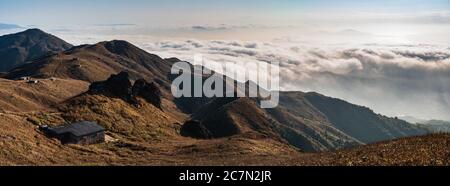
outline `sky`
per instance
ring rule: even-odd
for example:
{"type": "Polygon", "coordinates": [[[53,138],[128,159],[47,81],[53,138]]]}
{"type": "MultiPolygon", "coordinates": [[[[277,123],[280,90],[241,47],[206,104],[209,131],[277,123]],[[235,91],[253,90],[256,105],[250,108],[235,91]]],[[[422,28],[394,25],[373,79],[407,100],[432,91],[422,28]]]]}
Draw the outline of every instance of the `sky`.
{"type": "Polygon", "coordinates": [[[250,0],[243,1],[235,0],[220,1],[200,0],[126,0],[86,0],[70,1],[48,0],[0,0],[0,21],[26,25],[53,25],[78,24],[133,24],[150,25],[154,24],[158,26],[169,24],[205,24],[220,23],[229,24],[233,22],[251,22],[255,23],[267,21],[272,24],[279,21],[294,24],[297,19],[301,19],[307,14],[314,14],[318,17],[334,17],[338,15],[349,18],[354,17],[355,13],[362,16],[369,16],[375,14],[415,14],[422,13],[426,14],[449,10],[450,1],[446,0],[340,0],[250,0]]]}
{"type": "MultiPolygon", "coordinates": [[[[121,34],[150,35],[158,37],[191,37],[203,39],[271,39],[295,35],[329,32],[337,32],[355,30],[366,34],[397,37],[387,42],[407,42],[411,40],[418,42],[435,42],[448,43],[450,39],[446,37],[450,20],[450,0],[296,0],[217,0],[213,1],[207,0],[88,0],[69,1],[49,0],[0,0],[0,23],[17,24],[28,28],[36,27],[53,32],[57,32],[65,30],[76,30],[85,34],[94,33],[117,35],[121,34]],[[215,33],[197,33],[201,29],[211,31],[215,33]]],[[[331,40],[335,38],[325,38],[331,40]]]]}
{"type": "Polygon", "coordinates": [[[36,27],[55,35],[73,44],[91,44],[102,41],[117,39],[126,40],[152,53],[165,57],[177,57],[183,60],[192,61],[194,55],[201,54],[209,60],[225,63],[230,62],[242,63],[247,61],[264,63],[270,61],[281,63],[281,90],[314,91],[371,108],[376,112],[390,116],[413,116],[418,118],[450,120],[450,16],[450,0],[267,0],[214,0],[129,0],[125,1],[113,0],[84,0],[72,1],[50,0],[0,0],[0,23],[17,24],[23,28],[8,30],[0,30],[0,35],[36,27]]]}

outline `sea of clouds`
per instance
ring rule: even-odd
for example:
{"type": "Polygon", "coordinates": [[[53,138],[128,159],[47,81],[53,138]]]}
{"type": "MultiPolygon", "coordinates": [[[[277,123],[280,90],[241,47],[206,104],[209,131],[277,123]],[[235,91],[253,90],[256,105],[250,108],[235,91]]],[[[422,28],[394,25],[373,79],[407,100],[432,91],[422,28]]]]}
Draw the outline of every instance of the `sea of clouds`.
{"type": "Polygon", "coordinates": [[[194,54],[201,54],[205,58],[212,61],[225,63],[232,62],[243,64],[250,62],[279,62],[281,70],[281,91],[315,91],[326,95],[343,99],[353,103],[366,106],[380,113],[392,116],[402,116],[406,115],[421,118],[450,120],[450,48],[444,46],[419,44],[415,45],[390,45],[368,44],[355,46],[337,45],[327,45],[313,46],[283,41],[263,42],[256,42],[217,40],[191,40],[165,41],[141,44],[143,48],[148,51],[166,57],[177,57],[183,60],[192,61],[194,54]]]}
{"type": "MultiPolygon", "coordinates": [[[[129,41],[147,51],[158,55],[164,58],[175,57],[192,63],[195,55],[200,54],[207,60],[222,63],[235,63],[244,65],[249,62],[265,63],[276,62],[280,63],[281,79],[280,89],[284,91],[314,91],[329,96],[338,98],[373,109],[375,112],[390,116],[413,116],[417,118],[450,120],[450,45],[440,44],[424,44],[420,42],[385,42],[385,39],[398,38],[387,36],[377,36],[351,29],[333,32],[318,31],[320,34],[303,33],[298,36],[281,37],[275,36],[264,39],[241,39],[239,29],[244,30],[248,36],[253,34],[255,26],[237,27],[227,27],[195,26],[183,28],[182,32],[170,30],[160,30],[148,35],[148,30],[138,28],[134,25],[114,25],[113,29],[101,25],[94,28],[85,29],[43,29],[73,44],[90,44],[105,40],[120,39],[129,41]],[[239,38],[238,40],[220,36],[221,40],[195,36],[214,35],[212,36],[227,34],[239,38]],[[334,36],[338,35],[340,39],[333,42],[318,42],[309,40],[319,38],[328,40],[329,35],[334,36]],[[352,39],[364,42],[346,42],[352,39]],[[123,27],[132,27],[127,30],[123,31],[123,27]],[[98,30],[93,33],[86,30],[98,30]]],[[[273,29],[274,28],[259,28],[258,33],[273,29]]],[[[262,35],[270,35],[268,31],[262,35]]]]}

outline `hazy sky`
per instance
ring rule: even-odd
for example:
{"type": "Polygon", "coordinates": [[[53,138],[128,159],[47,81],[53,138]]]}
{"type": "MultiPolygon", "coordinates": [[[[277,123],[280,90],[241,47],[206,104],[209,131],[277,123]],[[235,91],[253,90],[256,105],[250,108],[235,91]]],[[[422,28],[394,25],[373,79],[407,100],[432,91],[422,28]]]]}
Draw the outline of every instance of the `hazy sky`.
{"type": "Polygon", "coordinates": [[[447,17],[442,17],[441,11],[449,11],[450,1],[446,0],[341,0],[249,0],[242,1],[238,0],[215,1],[207,0],[110,0],[82,0],[72,1],[50,0],[0,0],[0,22],[14,23],[24,25],[50,25],[54,26],[76,24],[118,24],[163,25],[214,24],[259,23],[273,24],[278,23],[295,24],[298,19],[302,19],[309,15],[318,18],[336,18],[337,15],[341,21],[345,17],[352,20],[359,16],[369,18],[374,15],[384,14],[393,19],[411,14],[429,16],[434,16],[435,21],[449,21],[447,17]]]}

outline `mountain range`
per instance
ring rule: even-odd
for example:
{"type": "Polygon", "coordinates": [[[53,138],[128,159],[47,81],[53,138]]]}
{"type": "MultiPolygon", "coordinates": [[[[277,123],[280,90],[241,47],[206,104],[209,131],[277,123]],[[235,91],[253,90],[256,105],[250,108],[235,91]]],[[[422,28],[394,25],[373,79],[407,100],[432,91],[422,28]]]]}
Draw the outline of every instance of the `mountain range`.
{"type": "Polygon", "coordinates": [[[402,116],[404,117],[400,117],[400,119],[407,121],[418,126],[426,129],[430,131],[431,132],[435,133],[439,132],[446,133],[450,132],[450,123],[449,121],[437,120],[426,120],[417,118],[410,116],[402,116]]]}
{"type": "MultiPolygon", "coordinates": [[[[25,38],[33,38],[34,47],[24,47],[31,51],[47,51],[40,54],[27,55],[25,62],[13,63],[14,68],[5,73],[0,82],[0,86],[16,87],[4,93],[0,100],[1,110],[0,137],[14,141],[10,146],[9,156],[4,156],[0,152],[0,163],[27,164],[51,164],[45,156],[55,152],[55,164],[79,164],[85,162],[95,162],[99,164],[149,164],[154,165],[189,162],[206,163],[212,158],[217,158],[216,165],[220,162],[234,162],[240,158],[244,161],[266,160],[287,162],[294,161],[302,162],[298,158],[309,153],[333,151],[411,136],[427,135],[428,130],[399,119],[376,114],[371,109],[312,92],[280,92],[280,105],[272,109],[263,109],[258,106],[258,98],[243,97],[239,98],[186,98],[174,98],[171,93],[171,83],[174,77],[170,73],[172,65],[181,60],[174,58],[166,59],[150,54],[126,41],[116,40],[89,45],[74,46],[41,31],[34,29],[17,34],[8,35],[10,43],[24,43],[25,38]],[[110,139],[108,143],[89,146],[64,146],[44,137],[32,129],[36,126],[43,125],[55,126],[65,123],[85,120],[96,122],[105,127],[110,139]],[[36,84],[23,83],[23,77],[39,80],[36,84]],[[27,148],[36,153],[41,153],[39,157],[23,154],[27,148]],[[42,37],[34,37],[37,33],[42,37]],[[21,102],[23,106],[16,105],[21,102]]],[[[0,52],[12,45],[0,45],[0,52]]],[[[11,62],[3,61],[0,54],[1,66],[11,62]]],[[[224,86],[235,86],[241,82],[234,81],[232,85],[224,86]]],[[[198,78],[194,73],[191,78],[198,78]]]]}

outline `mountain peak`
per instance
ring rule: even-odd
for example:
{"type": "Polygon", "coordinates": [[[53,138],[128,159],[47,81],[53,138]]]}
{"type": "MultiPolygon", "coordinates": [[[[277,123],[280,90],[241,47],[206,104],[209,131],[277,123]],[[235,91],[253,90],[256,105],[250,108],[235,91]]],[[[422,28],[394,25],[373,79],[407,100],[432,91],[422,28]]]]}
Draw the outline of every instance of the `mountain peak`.
{"type": "Polygon", "coordinates": [[[36,28],[31,28],[33,29],[28,29],[24,31],[14,34],[11,35],[17,35],[31,37],[41,36],[45,35],[51,37],[56,37],[40,29],[36,28]]]}
{"type": "Polygon", "coordinates": [[[120,45],[131,45],[129,46],[133,45],[127,41],[123,40],[112,40],[105,43],[111,44],[120,45]]]}
{"type": "Polygon", "coordinates": [[[128,42],[123,40],[111,40],[113,41],[102,42],[101,44],[108,50],[113,53],[117,53],[122,54],[128,51],[129,53],[131,49],[132,50],[140,50],[139,48],[128,42]]]}
{"type": "Polygon", "coordinates": [[[2,63],[0,65],[0,72],[4,72],[8,71],[25,63],[47,54],[67,50],[73,46],[57,37],[47,33],[39,29],[33,28],[35,29],[29,29],[18,33],[0,36],[0,59],[2,59],[2,63]]]}
{"type": "Polygon", "coordinates": [[[126,48],[131,47],[135,46],[127,41],[123,40],[111,40],[109,41],[103,41],[96,44],[94,45],[108,47],[113,48],[128,47],[126,48]]]}
{"type": "Polygon", "coordinates": [[[36,28],[31,28],[33,29],[28,29],[22,32],[23,33],[46,33],[40,29],[36,28]]]}

